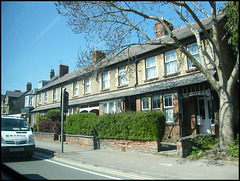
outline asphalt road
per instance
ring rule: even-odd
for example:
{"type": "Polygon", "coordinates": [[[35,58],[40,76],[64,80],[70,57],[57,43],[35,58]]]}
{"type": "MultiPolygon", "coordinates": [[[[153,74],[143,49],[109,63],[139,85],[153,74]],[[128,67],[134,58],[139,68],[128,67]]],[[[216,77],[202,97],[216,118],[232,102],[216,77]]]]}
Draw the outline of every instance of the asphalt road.
{"type": "Polygon", "coordinates": [[[96,165],[92,165],[84,163],[66,159],[67,158],[58,158],[54,157],[52,158],[41,155],[34,154],[34,156],[29,160],[17,158],[9,158],[2,160],[3,164],[16,171],[28,179],[33,180],[39,180],[52,179],[56,180],[65,179],[70,180],[74,179],[83,180],[117,180],[128,179],[126,180],[133,179],[155,179],[155,178],[142,175],[135,173],[126,172],[119,170],[115,170],[110,168],[100,167],[96,165]]]}

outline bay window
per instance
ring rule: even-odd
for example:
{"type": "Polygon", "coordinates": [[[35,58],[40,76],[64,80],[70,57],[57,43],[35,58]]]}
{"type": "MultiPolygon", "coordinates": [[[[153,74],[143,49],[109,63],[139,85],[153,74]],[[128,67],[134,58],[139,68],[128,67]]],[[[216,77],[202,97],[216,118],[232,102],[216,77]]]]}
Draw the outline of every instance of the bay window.
{"type": "Polygon", "coordinates": [[[120,113],[121,111],[121,100],[114,100],[112,101],[102,102],[102,114],[109,114],[120,113]]]}

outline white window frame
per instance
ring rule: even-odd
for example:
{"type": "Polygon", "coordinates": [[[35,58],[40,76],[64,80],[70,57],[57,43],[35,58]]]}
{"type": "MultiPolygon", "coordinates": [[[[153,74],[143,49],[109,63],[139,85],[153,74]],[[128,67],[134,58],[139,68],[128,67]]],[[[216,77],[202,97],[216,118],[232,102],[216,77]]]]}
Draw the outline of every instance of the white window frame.
{"type": "Polygon", "coordinates": [[[176,50],[172,50],[164,53],[166,54],[164,55],[165,57],[165,67],[166,75],[176,73],[178,72],[177,57],[176,50]],[[174,71],[169,72],[168,68],[167,67],[168,64],[171,64],[174,63],[176,64],[176,70],[174,71]],[[167,54],[173,53],[172,52],[176,53],[175,54],[175,58],[173,59],[168,60],[167,58],[167,54]]]}
{"type": "Polygon", "coordinates": [[[53,100],[56,101],[57,99],[57,89],[55,89],[57,88],[53,89],[53,100]]]}
{"type": "Polygon", "coordinates": [[[112,113],[113,114],[122,112],[121,107],[121,100],[119,99],[115,100],[102,102],[99,104],[102,104],[102,114],[108,114],[112,113]],[[110,112],[110,104],[113,104],[113,112],[110,112]],[[104,107],[106,106],[106,111],[105,111],[104,107]],[[120,107],[116,105],[119,104],[120,104],[120,107]]]}
{"type": "Polygon", "coordinates": [[[43,103],[42,102],[42,94],[40,92],[39,97],[39,104],[43,103]]]}
{"type": "Polygon", "coordinates": [[[29,96],[26,96],[25,99],[25,107],[29,106],[29,96]]]}
{"type": "Polygon", "coordinates": [[[90,93],[90,82],[89,78],[88,78],[84,80],[84,93],[86,94],[90,93]]]}
{"type": "Polygon", "coordinates": [[[161,109],[160,96],[153,96],[152,99],[152,110],[160,110],[161,109]],[[155,98],[157,98],[159,101],[159,108],[153,108],[154,104],[155,103],[153,103],[155,98]]]}
{"type": "Polygon", "coordinates": [[[102,75],[102,87],[103,91],[104,89],[108,89],[109,87],[109,77],[108,72],[103,72],[102,75]],[[105,76],[106,75],[108,76],[105,76]]]}
{"type": "Polygon", "coordinates": [[[127,84],[127,78],[126,74],[127,76],[126,71],[126,66],[121,66],[123,67],[119,67],[118,70],[118,76],[119,86],[122,86],[127,84]]]}
{"type": "Polygon", "coordinates": [[[27,96],[29,97],[28,104],[29,106],[33,106],[33,102],[34,96],[32,95],[27,96]]]}
{"type": "MultiPolygon", "coordinates": [[[[187,46],[187,50],[192,54],[190,55],[193,55],[196,60],[201,64],[201,60],[200,59],[198,47],[197,43],[192,43],[194,44],[191,44],[187,46]],[[189,49],[190,46],[197,46],[197,53],[192,53],[189,49]],[[196,58],[197,57],[199,58],[196,58]]],[[[188,69],[193,69],[197,67],[193,66],[191,61],[188,57],[188,69]]]]}
{"type": "Polygon", "coordinates": [[[149,97],[145,97],[141,99],[141,105],[142,111],[149,111],[150,108],[149,108],[149,97]],[[148,106],[146,109],[144,106],[144,101],[147,101],[148,102],[147,106],[148,104],[148,106]]]}
{"type": "Polygon", "coordinates": [[[152,79],[157,77],[157,71],[156,64],[156,60],[155,56],[153,57],[147,58],[146,61],[146,78],[147,80],[152,79]],[[150,72],[150,70],[155,72],[153,76],[149,77],[148,72],[149,70],[150,72]],[[150,65],[149,67],[148,62],[149,61],[153,60],[154,58],[154,65],[150,65]]]}
{"type": "Polygon", "coordinates": [[[45,102],[48,102],[48,92],[46,91],[44,95],[44,98],[45,102]]]}
{"type": "Polygon", "coordinates": [[[173,94],[166,94],[164,95],[163,96],[163,101],[164,107],[164,111],[166,115],[166,122],[169,123],[173,123],[174,122],[174,118],[173,105],[173,94]],[[171,101],[172,105],[166,105],[166,98],[169,98],[171,95],[171,101]],[[172,111],[172,114],[170,120],[169,119],[169,115],[167,115],[167,111],[170,110],[172,111]]]}
{"type": "Polygon", "coordinates": [[[78,96],[78,85],[76,80],[73,84],[73,96],[78,96]]]}

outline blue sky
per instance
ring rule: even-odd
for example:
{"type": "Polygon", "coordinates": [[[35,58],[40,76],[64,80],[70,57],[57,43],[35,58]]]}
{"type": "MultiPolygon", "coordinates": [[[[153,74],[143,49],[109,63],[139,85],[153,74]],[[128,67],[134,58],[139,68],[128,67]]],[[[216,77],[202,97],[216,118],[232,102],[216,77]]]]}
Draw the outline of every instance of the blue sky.
{"type": "Polygon", "coordinates": [[[59,15],[53,2],[49,2],[45,1],[41,2],[21,2],[17,1],[13,2],[1,2],[1,92],[3,95],[7,91],[20,90],[25,92],[27,82],[31,82],[33,88],[37,88],[39,80],[49,80],[50,69],[53,68],[55,72],[55,76],[58,72],[58,67],[60,63],[69,65],[69,71],[72,72],[76,66],[77,54],[79,47],[83,40],[79,34],[74,34],[66,24],[66,22],[63,16],[59,15]]]}
{"type": "MultiPolygon", "coordinates": [[[[58,14],[54,2],[48,1],[22,1],[1,1],[1,94],[5,94],[8,91],[20,90],[23,92],[25,91],[27,82],[32,82],[32,88],[38,88],[38,82],[42,80],[49,80],[50,68],[54,69],[55,75],[58,74],[58,68],[60,63],[69,65],[69,72],[71,72],[78,68],[76,66],[78,50],[83,45],[85,41],[82,34],[74,34],[71,29],[67,25],[64,17],[58,14]]],[[[176,28],[177,27],[185,26],[180,24],[176,21],[174,23],[176,28]]],[[[173,16],[171,12],[167,11],[165,17],[173,16]]],[[[155,38],[153,26],[152,29],[153,31],[150,37],[155,38]]]]}

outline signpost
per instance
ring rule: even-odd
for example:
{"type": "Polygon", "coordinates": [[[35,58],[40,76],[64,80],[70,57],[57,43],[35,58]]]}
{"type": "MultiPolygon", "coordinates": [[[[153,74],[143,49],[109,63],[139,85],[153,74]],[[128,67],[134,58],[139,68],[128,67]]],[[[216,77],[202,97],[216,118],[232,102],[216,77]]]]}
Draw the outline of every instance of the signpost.
{"type": "Polygon", "coordinates": [[[66,88],[62,88],[61,97],[61,102],[60,106],[61,112],[61,151],[63,154],[63,139],[64,141],[63,134],[63,128],[65,117],[64,113],[67,113],[68,109],[68,104],[69,94],[66,90],[66,88]]]}

